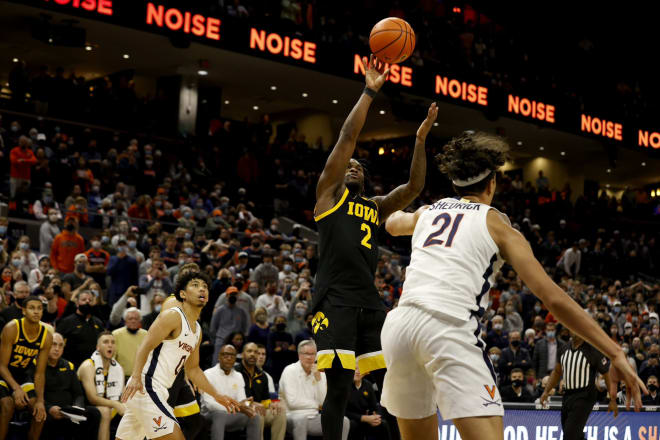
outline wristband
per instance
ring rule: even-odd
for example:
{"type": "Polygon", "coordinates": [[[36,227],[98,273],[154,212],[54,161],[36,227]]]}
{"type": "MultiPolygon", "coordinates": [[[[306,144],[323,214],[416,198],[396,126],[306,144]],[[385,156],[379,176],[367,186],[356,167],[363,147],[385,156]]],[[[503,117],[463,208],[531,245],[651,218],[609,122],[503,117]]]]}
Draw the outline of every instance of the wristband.
{"type": "Polygon", "coordinates": [[[373,98],[376,96],[377,92],[374,90],[368,87],[365,87],[363,91],[363,93],[373,98]]]}

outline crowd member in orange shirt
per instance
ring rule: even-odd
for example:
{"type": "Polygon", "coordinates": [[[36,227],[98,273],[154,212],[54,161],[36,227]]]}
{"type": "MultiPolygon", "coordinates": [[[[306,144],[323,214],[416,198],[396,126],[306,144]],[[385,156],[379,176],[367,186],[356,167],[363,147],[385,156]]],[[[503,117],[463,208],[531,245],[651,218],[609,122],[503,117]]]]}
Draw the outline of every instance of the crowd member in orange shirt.
{"type": "Polygon", "coordinates": [[[74,204],[70,205],[67,210],[66,217],[75,217],[80,225],[88,225],[89,221],[87,205],[87,201],[84,197],[80,196],[75,198],[74,204]]]}
{"type": "Polygon", "coordinates": [[[132,204],[128,210],[128,216],[131,218],[136,218],[146,220],[151,220],[151,213],[149,207],[151,201],[149,195],[142,195],[137,198],[136,202],[132,204]]]}
{"type": "Polygon", "coordinates": [[[37,159],[30,148],[31,140],[25,136],[19,137],[19,145],[13,148],[10,153],[10,197],[13,199],[16,195],[17,190],[23,186],[25,191],[29,189],[31,178],[31,167],[37,164],[37,159]]]}
{"type": "Polygon", "coordinates": [[[85,253],[88,258],[88,265],[85,272],[90,275],[102,288],[105,288],[106,283],[105,282],[107,267],[111,255],[101,247],[101,240],[100,236],[96,235],[90,241],[91,246],[85,253]]]}
{"type": "Polygon", "coordinates": [[[78,225],[78,221],[76,217],[68,216],[65,220],[65,230],[56,236],[51,247],[50,260],[53,267],[61,273],[71,273],[74,269],[74,259],[77,254],[84,253],[85,249],[84,239],[76,231],[78,225]]]}

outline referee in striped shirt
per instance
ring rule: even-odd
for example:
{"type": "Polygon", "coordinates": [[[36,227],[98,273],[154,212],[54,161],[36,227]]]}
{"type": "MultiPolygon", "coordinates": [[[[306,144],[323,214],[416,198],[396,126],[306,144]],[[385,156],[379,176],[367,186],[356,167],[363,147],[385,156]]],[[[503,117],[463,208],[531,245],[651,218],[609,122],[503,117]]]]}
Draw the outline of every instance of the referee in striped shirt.
{"type": "Polygon", "coordinates": [[[583,431],[590,413],[597,400],[598,392],[595,385],[596,373],[602,373],[609,388],[610,403],[607,411],[613,411],[615,418],[619,412],[616,401],[616,385],[609,380],[610,360],[572,331],[571,339],[568,345],[559,355],[559,360],[556,364],[545,389],[540,399],[540,403],[545,405],[549,395],[549,391],[556,387],[563,376],[564,382],[564,394],[561,411],[561,420],[564,440],[580,440],[584,439],[583,431]]]}

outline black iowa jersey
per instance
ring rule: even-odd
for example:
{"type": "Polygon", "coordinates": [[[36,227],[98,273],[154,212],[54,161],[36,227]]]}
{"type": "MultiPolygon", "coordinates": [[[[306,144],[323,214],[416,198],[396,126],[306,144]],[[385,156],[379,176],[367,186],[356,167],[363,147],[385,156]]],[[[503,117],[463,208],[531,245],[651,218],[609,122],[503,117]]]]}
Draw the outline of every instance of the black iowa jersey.
{"type": "Polygon", "coordinates": [[[25,317],[20,320],[16,319],[18,331],[17,336],[13,344],[8,368],[15,380],[18,377],[23,377],[28,369],[35,363],[41,349],[46,340],[47,330],[43,323],[39,322],[39,331],[37,335],[34,339],[29,339],[26,334],[24,328],[25,317]]]}
{"type": "Polygon", "coordinates": [[[352,193],[346,188],[341,198],[333,208],[315,217],[318,226],[320,255],[315,290],[313,297],[313,310],[317,309],[323,298],[327,296],[332,305],[360,307],[374,309],[385,309],[374,283],[374,278],[378,257],[378,242],[379,214],[377,202],[352,193]]]}

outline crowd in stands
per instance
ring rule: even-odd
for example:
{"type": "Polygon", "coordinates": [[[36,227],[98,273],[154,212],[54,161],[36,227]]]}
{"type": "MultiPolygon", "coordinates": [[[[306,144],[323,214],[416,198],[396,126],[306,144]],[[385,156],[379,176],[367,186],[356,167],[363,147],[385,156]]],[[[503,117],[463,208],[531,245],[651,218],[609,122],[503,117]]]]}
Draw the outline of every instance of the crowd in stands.
{"type": "MultiPolygon", "coordinates": [[[[0,119],[0,167],[9,178],[0,189],[9,204],[9,215],[40,222],[38,238],[25,234],[25,224],[0,217],[0,326],[22,316],[20,300],[31,294],[40,295],[44,304],[43,321],[54,326],[57,332],[48,367],[70,369],[69,381],[80,381],[68,404],[85,397],[86,405],[98,408],[99,439],[108,438],[114,414],[123,412],[119,379],[112,391],[95,385],[95,365],[107,365],[117,378],[131,375],[135,350],[158,314],[165,298],[172,293],[179,271],[194,263],[211,277],[210,299],[200,318],[205,337],[200,364],[219,385],[241,382],[230,365],[249,370],[248,377],[263,373],[273,385],[258,401],[282,400],[286,405],[275,405],[268,414],[251,414],[269,420],[274,437],[283,436],[282,415],[286,416],[288,430],[296,440],[317,432],[318,405],[324,400],[324,375],[314,370],[310,303],[319,256],[315,243],[301,238],[299,226],[288,235],[280,228],[282,214],[311,225],[315,183],[326,153],[291,130],[269,142],[273,130],[266,118],[257,126],[242,126],[228,121],[204,141],[213,147],[171,145],[40,120],[5,118],[0,119]],[[251,139],[243,150],[234,147],[243,139],[251,139]]],[[[570,186],[550,181],[541,172],[535,182],[523,182],[519,175],[500,175],[494,206],[509,215],[514,226],[526,236],[545,269],[628,353],[631,364],[649,387],[657,389],[659,344],[658,317],[660,296],[658,230],[651,215],[653,209],[643,192],[628,191],[621,199],[607,196],[606,191],[588,191],[573,200],[570,186]]],[[[504,401],[533,401],[538,397],[563,345],[568,343],[568,330],[561,326],[506,265],[490,290],[491,305],[484,316],[482,336],[497,373],[504,401]]],[[[405,277],[409,246],[406,240],[394,240],[382,233],[383,242],[396,252],[381,254],[374,281],[386,308],[396,307],[405,277]]],[[[378,155],[374,145],[359,145],[356,156],[369,161],[371,195],[390,191],[410,162],[410,149],[403,145],[392,154],[378,155]]],[[[373,428],[394,435],[376,398],[355,398],[345,421],[345,434],[362,438],[373,428]]],[[[264,429],[249,417],[215,417],[218,408],[202,399],[202,413],[214,421],[210,429],[214,440],[224,431],[244,426],[252,439],[264,429]]],[[[430,165],[429,183],[418,205],[451,194],[448,186],[430,165]]],[[[355,390],[364,390],[372,385],[357,374],[355,390]]],[[[657,391],[643,403],[660,405],[657,391]]],[[[440,145],[429,145],[431,155],[440,145]]],[[[57,420],[58,409],[48,413],[57,420]]]]}

